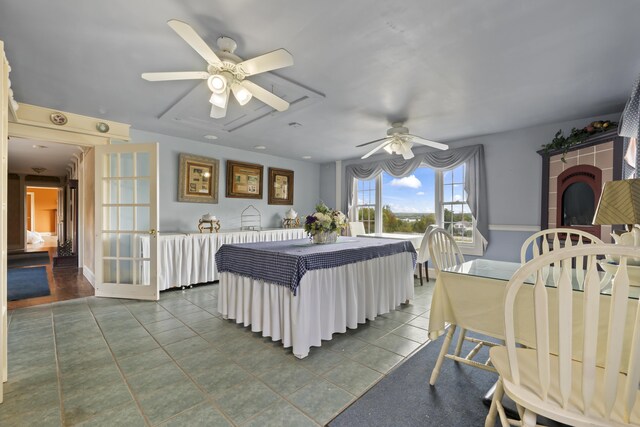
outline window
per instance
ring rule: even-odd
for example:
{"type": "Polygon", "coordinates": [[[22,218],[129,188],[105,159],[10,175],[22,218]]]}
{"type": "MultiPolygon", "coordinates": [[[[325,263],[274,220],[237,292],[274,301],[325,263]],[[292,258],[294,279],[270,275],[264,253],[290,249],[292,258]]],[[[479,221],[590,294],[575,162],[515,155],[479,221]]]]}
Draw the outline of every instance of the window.
{"type": "Polygon", "coordinates": [[[366,233],[372,233],[376,232],[375,226],[377,193],[376,192],[377,185],[376,184],[377,179],[376,178],[366,181],[357,180],[357,196],[356,213],[357,220],[363,222],[366,233]]]}
{"type": "Polygon", "coordinates": [[[435,185],[436,171],[426,167],[419,167],[411,176],[400,178],[395,178],[383,171],[382,176],[382,231],[386,233],[423,233],[429,225],[436,223],[435,195],[435,185]]]}
{"type": "Polygon", "coordinates": [[[453,169],[445,171],[436,171],[427,167],[419,167],[409,177],[395,178],[385,172],[373,179],[366,181],[357,180],[357,199],[355,207],[358,220],[363,222],[368,233],[376,232],[393,233],[413,233],[422,234],[430,224],[438,224],[453,235],[464,254],[482,255],[483,248],[476,227],[476,223],[466,202],[467,196],[464,187],[466,169],[464,164],[453,169]],[[382,218],[382,221],[376,222],[375,218],[382,218]]]}

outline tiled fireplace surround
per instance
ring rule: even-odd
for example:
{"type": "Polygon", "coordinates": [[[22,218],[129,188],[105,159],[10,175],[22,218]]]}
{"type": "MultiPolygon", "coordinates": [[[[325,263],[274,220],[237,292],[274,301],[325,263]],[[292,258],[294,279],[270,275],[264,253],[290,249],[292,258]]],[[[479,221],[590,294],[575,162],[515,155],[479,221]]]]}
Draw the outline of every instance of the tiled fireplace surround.
{"type": "MultiPolygon", "coordinates": [[[[573,180],[582,175],[588,180],[591,173],[582,173],[580,166],[595,167],[601,171],[594,171],[601,176],[601,185],[608,181],[620,179],[622,166],[622,151],[623,139],[613,131],[597,135],[574,147],[565,154],[565,163],[561,160],[563,155],[561,151],[552,151],[547,153],[543,150],[539,151],[543,159],[541,221],[541,228],[551,228],[562,227],[558,214],[559,204],[562,199],[557,196],[562,186],[562,180],[574,175],[573,180]],[[572,171],[578,172],[575,176],[572,171]]],[[[604,225],[585,230],[600,237],[607,243],[611,242],[610,234],[612,230],[611,225],[604,225]]],[[[595,203],[597,204],[600,191],[595,191],[595,203]]]]}

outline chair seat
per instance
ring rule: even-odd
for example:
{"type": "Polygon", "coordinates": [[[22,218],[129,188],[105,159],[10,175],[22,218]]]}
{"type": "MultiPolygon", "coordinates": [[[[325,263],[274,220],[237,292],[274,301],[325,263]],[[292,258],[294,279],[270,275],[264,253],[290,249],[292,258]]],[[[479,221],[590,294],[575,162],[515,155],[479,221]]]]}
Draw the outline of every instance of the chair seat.
{"type": "MultiPolygon", "coordinates": [[[[604,417],[604,369],[596,367],[596,385],[589,417],[583,415],[582,398],[582,362],[572,361],[572,378],[574,379],[567,409],[562,409],[559,386],[558,356],[550,356],[551,382],[547,400],[543,401],[537,394],[540,389],[535,349],[516,348],[520,373],[520,385],[514,384],[511,380],[511,370],[507,354],[507,349],[503,346],[498,346],[490,349],[490,356],[493,364],[502,378],[505,391],[509,397],[519,404],[534,411],[541,416],[545,416],[566,424],[581,426],[629,426],[623,420],[623,387],[626,376],[621,374],[614,406],[610,420],[604,417]]],[[[640,425],[640,393],[637,393],[634,407],[630,419],[631,424],[640,425]]]]}

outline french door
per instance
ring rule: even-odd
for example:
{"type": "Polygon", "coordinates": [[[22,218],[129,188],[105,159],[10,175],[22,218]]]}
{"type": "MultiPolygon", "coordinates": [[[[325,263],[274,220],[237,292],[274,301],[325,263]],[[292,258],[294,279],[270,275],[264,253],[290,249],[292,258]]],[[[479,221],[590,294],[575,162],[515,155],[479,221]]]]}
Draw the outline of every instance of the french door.
{"type": "Polygon", "coordinates": [[[95,296],[106,297],[153,300],[159,300],[157,272],[158,184],[158,143],[150,144],[113,144],[96,147],[95,174],[95,296]]]}
{"type": "Polygon", "coordinates": [[[3,400],[3,382],[7,381],[8,368],[7,361],[7,315],[7,237],[7,178],[8,170],[7,159],[8,137],[8,99],[9,95],[8,76],[8,70],[9,66],[4,53],[4,44],[0,40],[0,404],[3,400]]]}

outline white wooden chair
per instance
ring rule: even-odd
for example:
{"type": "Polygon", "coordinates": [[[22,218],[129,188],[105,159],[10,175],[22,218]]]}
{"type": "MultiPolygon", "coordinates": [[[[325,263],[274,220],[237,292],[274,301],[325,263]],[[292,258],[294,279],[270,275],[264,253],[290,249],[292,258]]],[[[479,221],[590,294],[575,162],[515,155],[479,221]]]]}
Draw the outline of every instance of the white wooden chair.
{"type": "MultiPolygon", "coordinates": [[[[472,360],[484,345],[493,346],[498,344],[471,337],[466,337],[466,330],[461,328],[456,346],[452,355],[448,353],[451,341],[457,325],[451,324],[444,339],[439,355],[437,359],[430,378],[430,384],[435,386],[444,358],[448,358],[464,364],[490,371],[495,372],[495,370],[490,364],[490,359],[483,363],[472,360]],[[475,343],[477,345],[464,357],[460,356],[461,349],[465,340],[475,343]]],[[[435,228],[429,233],[428,240],[428,245],[432,263],[437,276],[442,269],[460,264],[464,262],[464,257],[453,237],[442,228],[435,228]]]]}
{"type": "MultiPolygon", "coordinates": [[[[592,244],[605,244],[602,240],[595,236],[587,232],[575,229],[567,228],[553,228],[539,231],[528,238],[523,244],[521,250],[521,264],[527,263],[527,255],[530,249],[532,258],[536,258],[549,252],[563,248],[574,247],[579,247],[592,244]]],[[[557,280],[560,272],[560,265],[555,265],[544,269],[543,273],[545,278],[552,271],[554,280],[557,280]]],[[[583,259],[576,259],[576,264],[574,267],[578,275],[583,274],[584,268],[583,259]]],[[[606,274],[603,278],[603,282],[608,283],[611,278],[611,274],[606,274]]]]}
{"type": "Polygon", "coordinates": [[[429,245],[428,240],[429,234],[438,227],[435,225],[429,225],[426,229],[422,239],[420,247],[417,252],[417,263],[419,270],[420,285],[423,286],[423,279],[422,270],[424,266],[424,268],[426,275],[426,280],[429,281],[428,265],[429,257],[429,245]]]}
{"type": "Polygon", "coordinates": [[[534,258],[560,248],[574,246],[581,246],[585,244],[605,244],[602,240],[595,236],[587,232],[575,229],[567,228],[554,228],[539,231],[535,233],[526,240],[522,246],[520,259],[522,264],[527,263],[527,254],[530,248],[532,258],[534,258]]]}
{"type": "Polygon", "coordinates": [[[485,426],[494,427],[497,414],[503,427],[511,425],[535,426],[539,415],[573,426],[640,426],[640,305],[637,300],[629,300],[629,283],[626,259],[635,252],[633,247],[602,244],[558,249],[533,259],[520,268],[509,281],[505,290],[505,345],[490,349],[491,359],[500,376],[485,426]],[[613,280],[612,297],[600,297],[601,275],[597,269],[597,259],[603,255],[620,256],[620,264],[613,280]],[[522,335],[522,323],[533,319],[534,328],[527,348],[519,347],[516,342],[516,330],[522,335]],[[508,419],[500,400],[505,393],[517,404],[520,420],[508,419]],[[557,264],[561,266],[559,279],[540,274],[545,269],[557,264]],[[586,270],[580,281],[574,268],[578,259],[583,259],[586,270]],[[573,292],[575,286],[582,288],[583,292],[573,292]],[[525,282],[535,278],[535,285],[525,282]],[[522,310],[523,305],[532,310],[522,310]]]}
{"type": "Polygon", "coordinates": [[[354,236],[354,237],[359,235],[366,234],[366,233],[363,222],[353,221],[354,222],[349,222],[349,226],[350,236],[354,236]]]}

